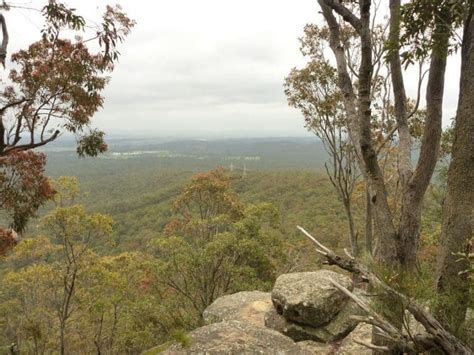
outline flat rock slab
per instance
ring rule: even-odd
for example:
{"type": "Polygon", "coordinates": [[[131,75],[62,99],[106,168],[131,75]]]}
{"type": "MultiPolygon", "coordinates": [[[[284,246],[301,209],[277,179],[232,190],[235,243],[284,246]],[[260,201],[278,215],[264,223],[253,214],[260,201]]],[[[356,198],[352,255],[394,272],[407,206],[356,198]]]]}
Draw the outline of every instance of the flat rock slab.
{"type": "Polygon", "coordinates": [[[189,338],[189,345],[185,347],[180,344],[174,344],[162,353],[164,354],[204,354],[208,355],[221,354],[279,354],[283,355],[304,354],[309,354],[301,348],[289,338],[273,330],[234,320],[235,321],[225,321],[204,326],[197,329],[188,334],[189,338]]]}
{"type": "Polygon", "coordinates": [[[246,291],[220,297],[213,302],[203,313],[203,318],[206,324],[210,324],[223,321],[236,320],[244,321],[254,325],[263,327],[265,314],[274,307],[273,306],[270,293],[255,291],[246,291]]]}
{"type": "Polygon", "coordinates": [[[332,279],[348,289],[352,290],[352,282],[350,278],[341,274],[328,270],[320,270],[313,272],[307,272],[284,274],[278,277],[276,281],[271,295],[274,306],[278,313],[289,321],[311,326],[318,327],[328,323],[339,313],[348,300],[347,296],[336,288],[328,279],[332,279]]]}

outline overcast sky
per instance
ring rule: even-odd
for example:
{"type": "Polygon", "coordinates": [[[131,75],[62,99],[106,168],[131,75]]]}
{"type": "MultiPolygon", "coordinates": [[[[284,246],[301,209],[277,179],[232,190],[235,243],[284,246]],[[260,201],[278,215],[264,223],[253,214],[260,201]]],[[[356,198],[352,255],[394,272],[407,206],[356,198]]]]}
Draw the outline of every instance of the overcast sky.
{"type": "MultiPolygon", "coordinates": [[[[308,134],[303,127],[303,120],[299,112],[287,106],[282,86],[283,80],[292,67],[305,64],[300,54],[298,40],[306,23],[319,21],[317,0],[245,0],[233,1],[211,0],[118,0],[128,14],[137,21],[137,25],[120,49],[122,56],[105,94],[105,106],[95,117],[96,125],[112,135],[133,134],[137,135],[180,136],[299,136],[308,134]]],[[[38,38],[42,19],[33,11],[13,9],[6,14],[10,35],[10,53],[38,38]]],[[[454,58],[447,72],[445,104],[445,125],[454,114],[457,98],[459,65],[454,58]]],[[[103,0],[88,1],[68,0],[67,4],[77,8],[79,13],[90,19],[97,19],[107,3],[116,3],[103,0]]],[[[16,0],[11,3],[40,8],[46,1],[16,0]]],[[[409,79],[406,86],[414,86],[416,81],[409,79]]]]}

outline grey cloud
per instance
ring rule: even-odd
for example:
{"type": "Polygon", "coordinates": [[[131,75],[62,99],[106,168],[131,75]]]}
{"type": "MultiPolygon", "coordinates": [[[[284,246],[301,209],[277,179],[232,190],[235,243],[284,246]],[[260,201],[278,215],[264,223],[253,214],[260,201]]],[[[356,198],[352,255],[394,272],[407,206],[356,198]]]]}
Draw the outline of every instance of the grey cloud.
{"type": "MultiPolygon", "coordinates": [[[[318,22],[317,5],[314,0],[300,0],[296,3],[285,0],[241,0],[237,2],[224,2],[220,0],[176,0],[170,1],[118,0],[138,23],[130,36],[120,48],[122,55],[105,93],[106,101],[103,109],[97,114],[95,121],[98,126],[108,132],[115,132],[127,127],[127,132],[154,132],[158,134],[165,132],[219,132],[223,134],[282,135],[306,135],[301,114],[288,106],[283,91],[283,80],[292,67],[304,64],[299,49],[298,37],[302,35],[304,25],[309,22],[318,22]]],[[[456,107],[459,63],[450,62],[448,66],[445,102],[445,124],[453,114],[456,107]]],[[[97,18],[99,12],[109,0],[97,0],[93,2],[78,0],[68,0],[68,4],[75,7],[88,18],[97,18]]],[[[29,35],[16,42],[14,38],[24,32],[12,27],[12,46],[29,42],[38,36],[38,29],[27,22],[29,35]]],[[[416,87],[415,79],[408,77],[406,87],[416,87]]],[[[12,23],[21,23],[26,20],[22,16],[12,19],[12,23]]],[[[35,4],[43,4],[44,0],[31,0],[35,4]]]]}

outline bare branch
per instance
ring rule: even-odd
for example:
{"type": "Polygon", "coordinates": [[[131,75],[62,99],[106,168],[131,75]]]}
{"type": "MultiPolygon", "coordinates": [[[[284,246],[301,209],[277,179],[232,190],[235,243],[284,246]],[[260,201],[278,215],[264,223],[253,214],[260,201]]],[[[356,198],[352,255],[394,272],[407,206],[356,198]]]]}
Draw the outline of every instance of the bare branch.
{"type": "Polygon", "coordinates": [[[320,249],[324,250],[325,253],[330,253],[331,251],[331,250],[327,248],[322,244],[320,243],[312,236],[303,228],[299,226],[296,227],[302,232],[317,245],[320,249]]]}
{"type": "Polygon", "coordinates": [[[344,248],[344,252],[350,259],[354,260],[355,258],[350,254],[346,248],[344,248]]]}
{"type": "Polygon", "coordinates": [[[437,19],[432,35],[435,48],[440,48],[440,50],[432,50],[426,92],[426,117],[420,150],[419,158],[414,172],[410,180],[414,199],[421,199],[427,188],[434,171],[437,161],[442,129],[442,115],[445,74],[447,62],[449,39],[449,33],[445,32],[446,23],[451,23],[452,20],[450,11],[444,11],[442,15],[446,18],[437,19]]]}

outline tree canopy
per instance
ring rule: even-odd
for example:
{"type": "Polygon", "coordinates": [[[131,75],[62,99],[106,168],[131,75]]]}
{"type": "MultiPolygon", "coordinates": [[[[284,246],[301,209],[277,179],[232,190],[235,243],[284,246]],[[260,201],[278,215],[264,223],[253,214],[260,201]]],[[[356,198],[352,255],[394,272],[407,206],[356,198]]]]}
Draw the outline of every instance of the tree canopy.
{"type": "MultiPolygon", "coordinates": [[[[54,141],[63,133],[74,134],[77,142],[77,152],[79,156],[96,156],[106,150],[105,133],[93,128],[92,118],[104,103],[103,91],[110,79],[109,77],[119,57],[118,44],[123,41],[136,23],[127,17],[120,6],[112,7],[107,5],[100,24],[94,26],[64,4],[53,0],[48,2],[41,10],[44,20],[44,27],[39,35],[40,39],[26,48],[12,54],[8,80],[0,90],[0,189],[3,193],[0,199],[0,209],[7,209],[11,219],[10,226],[20,232],[24,230],[28,220],[44,202],[52,197],[53,191],[43,173],[46,162],[45,156],[33,150],[54,141]],[[90,38],[83,38],[82,34],[87,34],[91,26],[94,29],[90,38]]],[[[6,43],[8,36],[5,16],[1,16],[5,48],[2,55],[6,55],[6,43]]]]}

